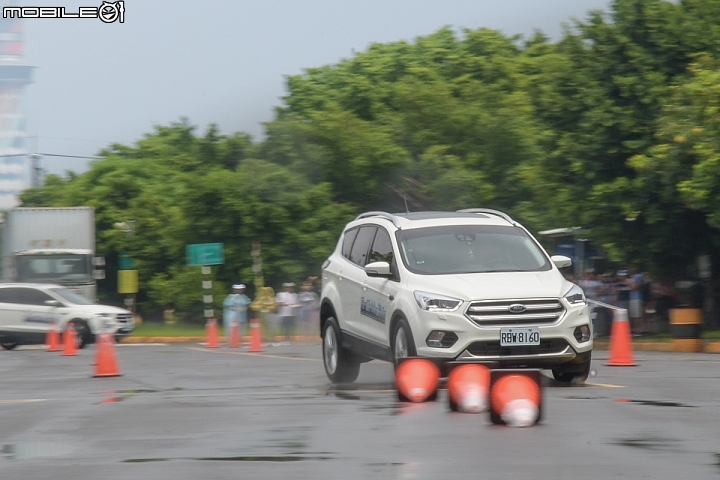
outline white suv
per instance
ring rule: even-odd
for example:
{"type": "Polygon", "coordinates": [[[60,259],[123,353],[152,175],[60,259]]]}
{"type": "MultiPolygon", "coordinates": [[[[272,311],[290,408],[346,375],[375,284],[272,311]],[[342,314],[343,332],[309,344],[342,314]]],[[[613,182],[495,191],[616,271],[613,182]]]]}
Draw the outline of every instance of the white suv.
{"type": "Polygon", "coordinates": [[[371,212],[362,214],[346,226],[333,253],[323,264],[323,283],[321,303],[321,329],[324,364],[327,375],[332,382],[353,382],[358,376],[360,364],[375,358],[397,363],[398,358],[415,355],[431,359],[441,367],[449,361],[492,362],[502,367],[525,367],[551,369],[555,378],[560,382],[585,381],[589,373],[592,348],[592,324],[586,299],[581,288],[565,279],[558,268],[569,267],[572,260],[563,256],[550,257],[526,229],[504,213],[488,209],[470,209],[456,212],[425,212],[398,214],[371,212]]]}
{"type": "Polygon", "coordinates": [[[134,322],[131,312],[117,307],[96,304],[66,288],[59,285],[45,284],[8,283],[0,285],[0,346],[7,350],[13,350],[17,345],[30,344],[41,344],[45,342],[47,333],[53,323],[62,333],[68,324],[72,324],[76,330],[79,348],[83,348],[87,344],[93,342],[97,333],[112,333],[118,339],[131,334],[134,328],[134,322]]]}

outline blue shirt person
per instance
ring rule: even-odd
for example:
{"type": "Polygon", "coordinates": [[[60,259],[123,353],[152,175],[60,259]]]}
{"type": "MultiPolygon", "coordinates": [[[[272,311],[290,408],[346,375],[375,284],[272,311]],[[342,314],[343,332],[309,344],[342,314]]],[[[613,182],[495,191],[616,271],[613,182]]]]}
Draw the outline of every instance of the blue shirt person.
{"type": "Polygon", "coordinates": [[[227,296],[223,302],[224,309],[223,314],[224,331],[226,336],[229,336],[231,328],[235,324],[239,325],[240,330],[238,334],[243,335],[247,324],[247,309],[251,302],[250,298],[245,295],[245,284],[236,284],[232,286],[233,293],[227,296]]]}

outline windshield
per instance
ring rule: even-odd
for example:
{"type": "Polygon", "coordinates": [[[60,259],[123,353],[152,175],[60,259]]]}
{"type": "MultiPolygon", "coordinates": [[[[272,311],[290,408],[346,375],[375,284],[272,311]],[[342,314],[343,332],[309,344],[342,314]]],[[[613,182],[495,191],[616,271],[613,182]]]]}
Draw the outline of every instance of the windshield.
{"type": "Polygon", "coordinates": [[[64,300],[70,303],[80,305],[94,305],[94,303],[84,297],[73,292],[65,288],[52,288],[51,291],[55,294],[59,296],[64,300]]]}
{"type": "Polygon", "coordinates": [[[17,265],[18,281],[25,282],[56,283],[67,284],[88,283],[93,281],[91,267],[90,255],[66,254],[56,254],[54,255],[21,255],[17,257],[17,265]]]}
{"type": "Polygon", "coordinates": [[[536,271],[550,270],[551,266],[546,256],[528,234],[522,228],[503,226],[462,225],[434,227],[399,231],[396,233],[404,264],[410,271],[420,274],[443,274],[536,271]]]}

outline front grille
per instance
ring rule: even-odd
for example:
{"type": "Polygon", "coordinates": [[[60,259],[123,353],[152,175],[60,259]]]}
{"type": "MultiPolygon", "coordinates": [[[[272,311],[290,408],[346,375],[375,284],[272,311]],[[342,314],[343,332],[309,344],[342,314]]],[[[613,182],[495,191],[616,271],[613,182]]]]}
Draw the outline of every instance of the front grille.
{"type": "Polygon", "coordinates": [[[547,339],[541,340],[540,345],[522,346],[501,346],[499,341],[489,342],[474,342],[468,346],[467,351],[475,356],[518,356],[560,353],[567,349],[568,343],[562,339],[547,339]]]}
{"type": "Polygon", "coordinates": [[[565,314],[565,308],[558,298],[546,298],[544,299],[499,300],[471,302],[466,311],[466,316],[476,324],[482,326],[501,326],[524,325],[554,324],[565,314]],[[516,307],[521,304],[525,309],[519,313],[512,313],[510,306],[516,307]]]}
{"type": "Polygon", "coordinates": [[[116,317],[116,321],[121,324],[130,324],[132,321],[132,315],[130,314],[118,314],[116,317]]]}

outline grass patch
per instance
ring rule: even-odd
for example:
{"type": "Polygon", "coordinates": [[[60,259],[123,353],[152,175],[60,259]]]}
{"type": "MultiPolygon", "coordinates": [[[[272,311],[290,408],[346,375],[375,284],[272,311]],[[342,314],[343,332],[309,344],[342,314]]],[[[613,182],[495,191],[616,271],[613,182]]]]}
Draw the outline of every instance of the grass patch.
{"type": "Polygon", "coordinates": [[[703,339],[710,340],[720,340],[720,330],[710,330],[712,331],[707,331],[703,332],[702,337],[703,339]]]}
{"type": "Polygon", "coordinates": [[[644,343],[658,343],[672,342],[672,338],[670,334],[654,334],[656,335],[637,337],[633,337],[632,340],[633,342],[644,343]]]}
{"type": "Polygon", "coordinates": [[[205,326],[180,323],[172,324],[156,323],[148,322],[137,325],[131,336],[148,337],[160,337],[164,336],[171,337],[182,337],[186,336],[195,337],[201,337],[205,335],[205,326]]]}

